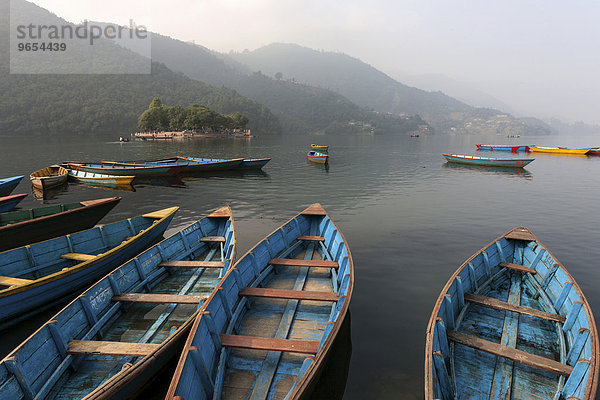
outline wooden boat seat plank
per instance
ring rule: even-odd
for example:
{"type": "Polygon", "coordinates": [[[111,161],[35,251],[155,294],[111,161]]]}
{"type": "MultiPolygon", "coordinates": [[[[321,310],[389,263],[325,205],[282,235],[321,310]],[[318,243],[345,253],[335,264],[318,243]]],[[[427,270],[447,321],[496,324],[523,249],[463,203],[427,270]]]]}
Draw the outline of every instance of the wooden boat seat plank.
{"type": "Polygon", "coordinates": [[[29,283],[33,281],[28,279],[17,278],[5,276],[0,276],[0,285],[7,286],[16,286],[28,284],[29,283]]]}
{"type": "Polygon", "coordinates": [[[528,307],[518,306],[489,297],[470,293],[465,293],[464,297],[465,301],[482,305],[502,310],[516,312],[522,314],[563,323],[565,322],[566,318],[567,317],[557,314],[548,313],[528,307]]]}
{"type": "Polygon", "coordinates": [[[113,297],[113,301],[132,302],[167,304],[194,304],[196,305],[208,298],[208,295],[186,295],[166,294],[144,293],[123,293],[113,297]]]}
{"type": "Polygon", "coordinates": [[[510,263],[499,263],[499,266],[504,268],[508,268],[514,270],[522,272],[527,272],[533,274],[537,274],[536,270],[530,268],[522,265],[510,263]]]}
{"type": "Polygon", "coordinates": [[[532,354],[513,348],[488,341],[472,335],[458,332],[450,329],[447,333],[448,340],[498,356],[503,357],[522,364],[547,371],[565,376],[569,376],[574,368],[571,366],[543,357],[532,354]]]}
{"type": "Polygon", "coordinates": [[[109,341],[78,340],[73,340],[68,343],[67,354],[90,354],[101,355],[124,356],[129,356],[142,357],[147,355],[156,349],[160,347],[160,344],[146,343],[113,342],[109,341]]]}
{"type": "Polygon", "coordinates": [[[167,267],[188,268],[224,268],[224,262],[218,261],[188,261],[182,260],[184,261],[165,261],[159,264],[159,267],[167,267]]]}
{"type": "Polygon", "coordinates": [[[286,266],[312,267],[331,268],[338,268],[339,264],[337,262],[328,260],[313,260],[293,259],[277,258],[269,260],[269,264],[273,265],[286,266]]]}
{"type": "Polygon", "coordinates": [[[324,242],[325,240],[325,238],[321,236],[308,236],[304,235],[302,236],[298,236],[297,240],[310,241],[315,241],[324,242]]]}
{"type": "Polygon", "coordinates": [[[319,346],[319,341],[292,340],[288,339],[266,338],[250,336],[245,336],[224,334],[220,334],[221,342],[222,346],[256,350],[276,351],[309,354],[316,354],[319,346]]]}
{"type": "Polygon", "coordinates": [[[210,242],[221,243],[225,243],[226,240],[225,237],[221,236],[204,236],[206,237],[202,237],[200,241],[203,242],[210,242]]]}
{"type": "Polygon", "coordinates": [[[96,255],[85,254],[81,253],[68,253],[61,255],[61,258],[79,261],[87,261],[93,259],[97,257],[96,255]]]}
{"type": "Polygon", "coordinates": [[[331,292],[314,291],[292,290],[247,287],[239,292],[240,296],[264,297],[267,298],[290,299],[299,300],[326,301],[330,301],[335,302],[339,300],[337,293],[331,292]]]}
{"type": "Polygon", "coordinates": [[[525,230],[514,229],[514,230],[509,233],[504,237],[507,239],[517,240],[528,241],[534,241],[537,239],[536,238],[532,233],[525,229],[525,230]]]}

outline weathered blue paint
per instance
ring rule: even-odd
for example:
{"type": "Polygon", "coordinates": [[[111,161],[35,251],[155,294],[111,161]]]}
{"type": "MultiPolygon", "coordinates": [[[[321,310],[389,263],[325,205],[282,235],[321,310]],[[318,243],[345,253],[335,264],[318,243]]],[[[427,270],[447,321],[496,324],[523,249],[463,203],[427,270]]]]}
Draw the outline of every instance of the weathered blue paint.
{"type": "Polygon", "coordinates": [[[312,150],[307,153],[307,157],[309,161],[317,163],[324,164],[328,163],[329,156],[327,154],[321,153],[312,150]]]}
{"type": "Polygon", "coordinates": [[[527,228],[515,228],[476,253],[459,268],[444,287],[437,301],[428,326],[425,360],[425,399],[454,399],[539,398],[561,400],[571,397],[588,400],[594,400],[598,378],[598,337],[594,318],[581,290],[567,271],[527,228]],[[530,366],[449,340],[447,330],[470,335],[489,342],[497,343],[573,367],[571,373],[561,374],[530,366]],[[481,295],[508,303],[565,317],[564,324],[524,313],[518,313],[465,301],[464,305],[458,298],[462,291],[481,295]],[[502,262],[522,265],[535,270],[535,274],[501,267],[502,262]],[[449,372],[444,369],[444,360],[449,360],[449,372]]]}
{"type": "Polygon", "coordinates": [[[12,195],[0,197],[0,212],[7,212],[13,210],[21,200],[27,196],[27,194],[18,194],[16,195],[12,195]]]}
{"type": "Polygon", "coordinates": [[[123,303],[112,298],[120,293],[153,293],[191,295],[209,295],[219,280],[219,273],[215,269],[195,268],[161,267],[161,262],[187,260],[218,261],[223,259],[225,269],[229,268],[235,255],[235,232],[230,210],[226,207],[186,227],[125,263],[103,278],[68,305],[10,354],[0,365],[0,398],[43,398],[66,399],[80,398],[93,399],[129,398],[153,377],[176,352],[184,340],[198,310],[198,304],[173,304],[123,303]],[[98,340],[161,344],[157,349],[145,357],[69,354],[68,345],[71,340],[98,340]],[[222,247],[217,243],[201,242],[203,236],[223,236],[226,240],[222,247]],[[228,211],[228,216],[223,216],[222,210],[228,211]]]}
{"type": "Polygon", "coordinates": [[[476,144],[478,150],[500,151],[513,152],[530,152],[529,145],[498,145],[480,144],[476,144]]]}
{"type": "Polygon", "coordinates": [[[201,158],[179,157],[175,157],[166,159],[147,161],[129,161],[125,162],[103,161],[102,164],[106,165],[128,167],[149,167],[156,168],[157,166],[162,167],[172,167],[181,168],[179,172],[189,173],[236,169],[241,165],[244,159],[240,158],[232,159],[215,159],[201,158]]]}
{"type": "Polygon", "coordinates": [[[0,179],[0,196],[8,196],[14,189],[17,186],[24,176],[20,175],[22,176],[17,176],[6,178],[4,178],[0,179]]]}
{"type": "Polygon", "coordinates": [[[496,158],[472,156],[468,155],[448,154],[445,153],[441,155],[450,163],[453,163],[469,165],[481,166],[504,167],[522,168],[533,161],[533,158],[496,158]]]}
{"type": "Polygon", "coordinates": [[[69,296],[73,296],[81,289],[145,249],[161,237],[178,208],[169,209],[159,218],[141,216],[78,232],[6,251],[0,253],[0,282],[5,281],[0,287],[0,324],[5,327],[47,308],[69,296]],[[77,253],[95,257],[83,262],[61,257],[69,253],[77,253]],[[131,231],[129,223],[134,227],[131,231]]]}
{"type": "Polygon", "coordinates": [[[280,227],[246,253],[224,277],[218,285],[216,290],[202,307],[186,343],[167,397],[181,396],[185,399],[232,398],[247,399],[298,398],[307,391],[321,366],[348,308],[353,286],[353,264],[347,244],[322,207],[313,205],[280,227]],[[318,342],[318,351],[313,357],[290,352],[249,350],[222,347],[218,334],[232,334],[318,342]],[[338,300],[334,302],[260,298],[239,296],[239,292],[246,287],[257,287],[338,293],[338,300]],[[327,268],[276,266],[269,263],[272,258],[320,259],[338,262],[338,271],[327,268]],[[299,236],[321,236],[325,238],[324,244],[307,240],[299,240],[299,236]]]}
{"type": "Polygon", "coordinates": [[[187,166],[183,165],[123,165],[83,163],[70,162],[67,163],[69,168],[75,170],[100,174],[107,174],[109,175],[145,177],[160,176],[171,176],[176,175],[184,170],[187,166]]]}

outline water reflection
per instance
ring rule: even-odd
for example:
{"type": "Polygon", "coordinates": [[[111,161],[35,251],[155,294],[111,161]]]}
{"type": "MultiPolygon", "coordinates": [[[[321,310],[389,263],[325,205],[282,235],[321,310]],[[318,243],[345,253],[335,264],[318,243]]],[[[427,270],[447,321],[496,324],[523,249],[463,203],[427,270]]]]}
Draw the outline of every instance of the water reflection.
{"type": "Polygon", "coordinates": [[[60,193],[67,192],[69,188],[68,183],[65,183],[59,186],[45,189],[41,189],[31,185],[32,192],[35,198],[39,200],[50,200],[55,199],[60,196],[60,193]]]}
{"type": "Polygon", "coordinates": [[[133,183],[135,187],[152,186],[172,187],[177,188],[186,188],[186,185],[183,181],[180,176],[171,176],[167,177],[151,177],[153,178],[143,177],[145,178],[137,177],[135,178],[133,183]]]}
{"type": "Polygon", "coordinates": [[[466,172],[474,172],[486,174],[491,175],[500,175],[521,178],[528,179],[532,179],[533,175],[527,169],[521,168],[501,167],[483,166],[465,165],[449,163],[442,164],[442,168],[449,169],[466,172]]]}

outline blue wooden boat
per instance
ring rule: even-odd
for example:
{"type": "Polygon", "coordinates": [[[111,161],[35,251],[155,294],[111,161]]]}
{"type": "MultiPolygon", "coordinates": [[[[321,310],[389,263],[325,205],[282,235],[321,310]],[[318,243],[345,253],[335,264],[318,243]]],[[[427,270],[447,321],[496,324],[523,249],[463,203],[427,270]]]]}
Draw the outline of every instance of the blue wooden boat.
{"type": "Polygon", "coordinates": [[[102,161],[103,164],[115,166],[138,167],[172,166],[182,168],[180,172],[191,173],[225,170],[236,169],[241,165],[244,159],[240,158],[234,159],[210,159],[198,158],[175,157],[158,160],[134,162],[136,161],[124,162],[102,161]]]}
{"type": "Polygon", "coordinates": [[[313,151],[312,150],[307,153],[307,157],[309,161],[316,163],[323,164],[327,164],[329,156],[326,154],[313,151]]]}
{"type": "Polygon", "coordinates": [[[597,330],[590,306],[577,283],[561,263],[537,239],[527,228],[519,227],[508,232],[480,250],[463,263],[445,285],[435,304],[427,329],[425,361],[425,398],[429,400],[470,399],[567,399],[594,400],[599,375],[598,360],[600,355],[597,330]]]}
{"type": "Polygon", "coordinates": [[[525,145],[500,145],[480,144],[476,144],[477,150],[501,151],[516,152],[531,152],[529,146],[525,145]]]}
{"type": "Polygon", "coordinates": [[[0,179],[0,196],[8,196],[20,182],[24,176],[22,174],[21,176],[17,176],[6,178],[0,179]]]}
{"type": "Polygon", "coordinates": [[[0,212],[7,212],[13,210],[21,200],[22,200],[28,195],[26,194],[19,194],[15,195],[12,195],[0,197],[0,212]]]}
{"type": "Polygon", "coordinates": [[[172,207],[132,218],[21,247],[0,253],[0,329],[37,313],[68,297],[75,295],[80,290],[119,265],[135,256],[159,239],[172,219],[179,207],[172,207]]]}
{"type": "Polygon", "coordinates": [[[313,204],[269,235],[250,250],[228,272],[202,307],[186,342],[167,395],[166,399],[284,399],[297,399],[308,392],[321,368],[347,312],[353,289],[353,263],[346,240],[322,207],[318,204],[313,204]]]}
{"type": "Polygon", "coordinates": [[[179,353],[200,307],[233,261],[236,245],[233,221],[229,207],[224,207],[186,227],[118,267],[75,299],[6,357],[0,365],[0,398],[4,398],[107,399],[131,398],[139,389],[156,375],[170,358],[179,353]]]}
{"type": "Polygon", "coordinates": [[[123,176],[93,173],[68,169],[68,179],[75,182],[96,186],[100,186],[114,188],[125,186],[131,186],[133,180],[136,176],[123,176]]]}
{"type": "MultiPolygon", "coordinates": [[[[239,169],[260,169],[269,162],[272,158],[252,158],[250,159],[244,159],[239,166],[239,169]]],[[[191,161],[195,161],[204,162],[203,160],[219,160],[217,159],[207,159],[191,157],[178,157],[180,158],[184,158],[191,161]]]]}
{"type": "Polygon", "coordinates": [[[69,169],[100,174],[116,175],[121,176],[151,177],[158,176],[162,177],[167,176],[173,176],[182,172],[187,167],[184,165],[118,165],[98,163],[89,163],[67,162],[69,169]]]}
{"type": "Polygon", "coordinates": [[[3,251],[78,231],[91,228],[97,223],[113,208],[119,203],[121,197],[112,197],[108,198],[65,204],[59,204],[23,210],[0,213],[0,252],[3,251]]]}
{"type": "Polygon", "coordinates": [[[448,154],[444,153],[443,155],[449,163],[453,163],[469,165],[501,167],[507,167],[522,168],[533,161],[533,158],[498,158],[482,157],[466,155],[448,154]]]}

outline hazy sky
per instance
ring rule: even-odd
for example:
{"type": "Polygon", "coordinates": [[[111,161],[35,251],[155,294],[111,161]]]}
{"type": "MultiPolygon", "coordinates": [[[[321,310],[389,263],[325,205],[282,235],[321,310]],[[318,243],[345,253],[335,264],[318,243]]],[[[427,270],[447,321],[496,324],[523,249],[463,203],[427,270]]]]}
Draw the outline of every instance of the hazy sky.
{"type": "Polygon", "coordinates": [[[130,19],[156,32],[186,41],[193,40],[198,44],[219,51],[254,49],[273,42],[295,43],[316,49],[343,52],[370,64],[396,78],[408,75],[439,73],[491,94],[521,113],[541,117],[556,116],[568,121],[582,120],[589,123],[600,123],[600,2],[593,0],[504,0],[500,1],[416,0],[378,1],[334,0],[160,0],[107,0],[99,1],[33,0],[39,5],[72,22],[80,22],[86,19],[128,24],[130,19]]]}

